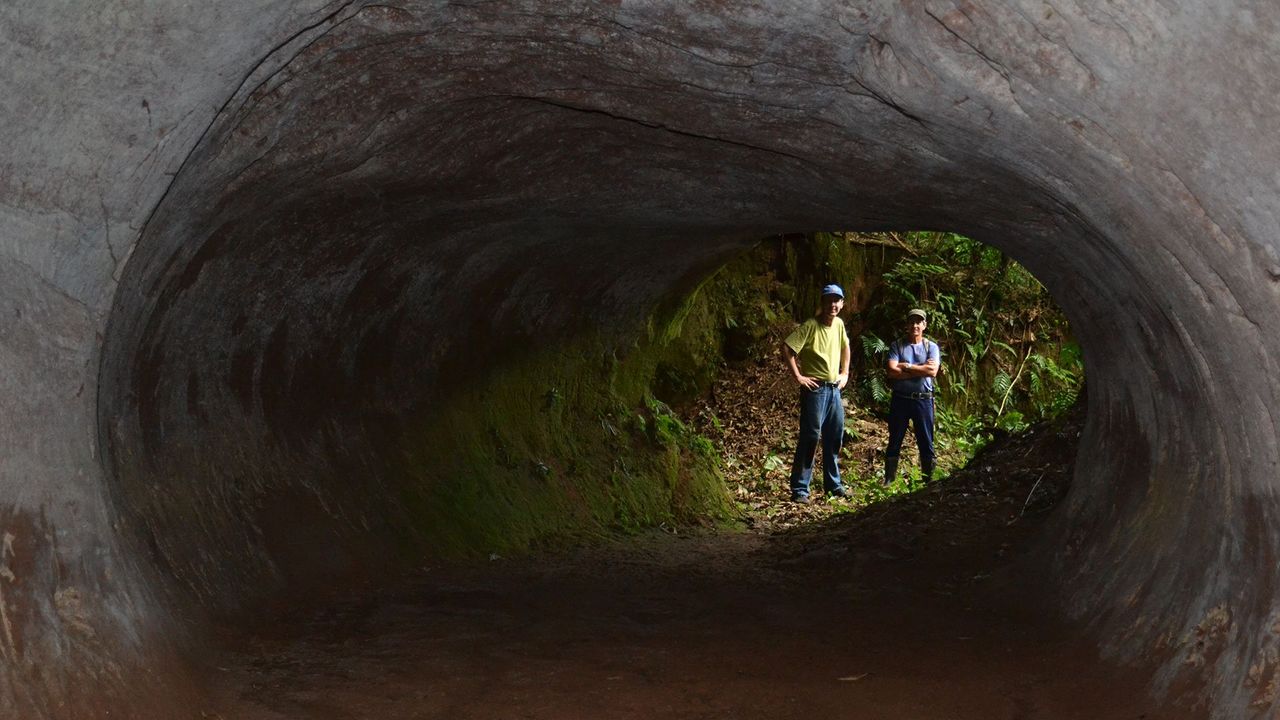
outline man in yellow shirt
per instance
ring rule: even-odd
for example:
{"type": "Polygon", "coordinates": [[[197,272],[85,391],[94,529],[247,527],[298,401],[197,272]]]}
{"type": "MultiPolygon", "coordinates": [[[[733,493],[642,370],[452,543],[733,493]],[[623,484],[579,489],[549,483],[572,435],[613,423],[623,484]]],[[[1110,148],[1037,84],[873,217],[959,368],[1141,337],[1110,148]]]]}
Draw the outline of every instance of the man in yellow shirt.
{"type": "Polygon", "coordinates": [[[847,383],[851,355],[849,341],[840,313],[843,307],[844,292],[837,284],[822,287],[822,300],[817,314],[797,327],[786,339],[783,351],[787,365],[800,388],[800,429],[790,480],[792,502],[807,504],[810,500],[809,486],[812,478],[815,450],[820,439],[823,452],[823,488],[829,497],[848,497],[848,492],[841,482],[838,466],[838,457],[844,429],[844,415],[841,392],[847,383]]]}

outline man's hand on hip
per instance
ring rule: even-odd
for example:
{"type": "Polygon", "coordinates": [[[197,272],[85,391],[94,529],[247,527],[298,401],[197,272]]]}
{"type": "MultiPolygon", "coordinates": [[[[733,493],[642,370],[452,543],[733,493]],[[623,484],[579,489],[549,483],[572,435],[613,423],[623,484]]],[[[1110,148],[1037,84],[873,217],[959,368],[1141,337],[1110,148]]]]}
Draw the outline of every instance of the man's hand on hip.
{"type": "Polygon", "coordinates": [[[819,383],[813,378],[801,375],[797,377],[797,380],[802,387],[809,390],[817,390],[819,387],[819,383]]]}

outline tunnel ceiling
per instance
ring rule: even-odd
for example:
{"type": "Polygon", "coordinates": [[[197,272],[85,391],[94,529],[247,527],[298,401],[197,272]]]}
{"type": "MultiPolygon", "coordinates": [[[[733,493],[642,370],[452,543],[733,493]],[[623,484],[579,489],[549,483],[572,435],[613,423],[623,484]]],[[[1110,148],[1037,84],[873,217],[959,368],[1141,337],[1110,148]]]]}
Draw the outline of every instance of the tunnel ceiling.
{"type": "MultiPolygon", "coordinates": [[[[684,290],[743,246],[771,232],[945,228],[997,245],[1034,271],[1064,307],[1087,352],[1091,417],[1072,495],[1037,557],[1068,615],[1085,620],[1111,656],[1160,664],[1159,689],[1180,688],[1227,718],[1272,707],[1280,662],[1275,581],[1276,384],[1280,106],[1277,9],[1263,3],[821,2],[779,3],[547,2],[226,6],[216,20],[168,6],[145,18],[5,12],[9,60],[54,44],[66,48],[63,63],[23,67],[13,97],[47,98],[55,85],[100,116],[80,144],[101,149],[102,162],[45,160],[54,130],[2,157],[41,180],[21,188],[0,182],[5,218],[22,230],[0,279],[6,297],[37,310],[5,321],[9,339],[60,328],[53,347],[10,339],[3,365],[56,401],[47,414],[2,410],[20,466],[38,486],[1,511],[78,541],[14,546],[28,565],[17,635],[41,639],[5,670],[12,687],[30,688],[8,702],[41,718],[127,692],[69,705],[32,678],[38,664],[57,677],[155,662],[148,648],[174,618],[159,608],[174,597],[214,612],[252,611],[264,594],[303,586],[331,569],[316,555],[338,551],[353,564],[376,561],[398,522],[397,489],[376,466],[389,441],[429,415],[454,383],[497,372],[503,355],[625,326],[666,295],[684,290]],[[73,642],[76,625],[38,619],[64,616],[65,586],[95,587],[82,612],[96,640],[73,642]],[[366,526],[381,517],[388,529],[336,550],[325,527],[366,526]],[[34,250],[56,215],[93,228],[34,250]],[[275,506],[247,506],[242,498],[267,476],[281,483],[275,506]],[[53,190],[58,174],[84,191],[53,190]]],[[[17,112],[18,127],[43,127],[35,109],[17,112]]]]}

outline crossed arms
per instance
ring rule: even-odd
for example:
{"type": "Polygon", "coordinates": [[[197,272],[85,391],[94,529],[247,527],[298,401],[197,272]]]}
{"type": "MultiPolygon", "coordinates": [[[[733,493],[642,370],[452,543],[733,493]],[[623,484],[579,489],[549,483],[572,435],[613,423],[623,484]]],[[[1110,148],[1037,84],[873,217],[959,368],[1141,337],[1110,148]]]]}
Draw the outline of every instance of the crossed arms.
{"type": "Polygon", "coordinates": [[[924,377],[936,377],[940,366],[938,358],[930,358],[925,364],[912,364],[892,359],[888,361],[886,376],[891,380],[901,380],[924,377]]]}

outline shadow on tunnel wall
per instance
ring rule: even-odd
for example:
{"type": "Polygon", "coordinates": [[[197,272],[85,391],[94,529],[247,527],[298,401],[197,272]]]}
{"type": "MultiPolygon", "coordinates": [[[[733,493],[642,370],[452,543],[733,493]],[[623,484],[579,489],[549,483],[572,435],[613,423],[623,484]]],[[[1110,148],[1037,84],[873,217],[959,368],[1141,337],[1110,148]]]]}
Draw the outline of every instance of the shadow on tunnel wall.
{"type": "MultiPolygon", "coordinates": [[[[942,11],[927,3],[809,6],[814,15],[761,8],[715,15],[658,4],[508,17],[499,6],[347,6],[278,47],[225,105],[150,216],[120,280],[100,357],[99,419],[112,499],[131,540],[150,550],[160,581],[217,610],[251,609],[264,593],[397,559],[388,552],[411,526],[385,464],[414,418],[428,417],[453,387],[499,379],[504,359],[588,333],[611,334],[757,237],[798,228],[954,228],[1005,250],[1043,280],[1080,334],[1090,371],[1090,421],[1072,495],[1043,544],[1067,613],[1087,620],[1108,653],[1162,666],[1161,684],[1209,701],[1218,712],[1271,707],[1280,664],[1274,605],[1276,431],[1274,423],[1275,254],[1258,213],[1237,211],[1236,198],[1274,189],[1242,154],[1274,156],[1272,140],[1229,143],[1195,111],[1199,96],[1168,71],[1161,36],[1194,37],[1229,30],[1154,6],[1125,9],[1125,35],[1138,28],[1151,38],[1134,48],[1082,7],[1066,20],[1031,20],[1012,5],[942,11]]],[[[1197,83],[1230,91],[1240,64],[1200,57],[1197,83]]],[[[1273,129],[1276,116],[1232,104],[1237,119],[1273,129]]]]}

